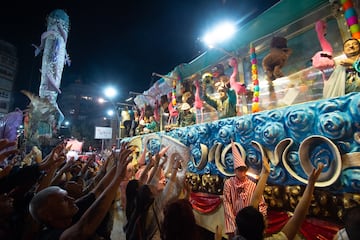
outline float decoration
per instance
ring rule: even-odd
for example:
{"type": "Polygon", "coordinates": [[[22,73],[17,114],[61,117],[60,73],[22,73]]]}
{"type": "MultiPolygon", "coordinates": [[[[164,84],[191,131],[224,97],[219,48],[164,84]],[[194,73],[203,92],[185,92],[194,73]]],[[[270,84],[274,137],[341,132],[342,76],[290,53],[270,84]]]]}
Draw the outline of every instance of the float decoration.
{"type": "Polygon", "coordinates": [[[316,29],[318,39],[322,49],[322,51],[317,52],[312,58],[312,63],[313,67],[320,70],[321,71],[323,80],[326,80],[326,78],[324,70],[326,69],[333,68],[335,65],[335,61],[334,61],[332,56],[333,54],[333,50],[331,45],[327,40],[325,37],[326,33],[326,28],[327,26],[325,21],[321,20],[320,20],[316,22],[315,27],[315,31],[316,29]]]}
{"type": "MultiPolygon", "coordinates": [[[[17,130],[22,123],[23,121],[23,113],[20,109],[16,108],[13,112],[10,112],[0,118],[0,139],[6,139],[10,142],[18,140],[17,139],[17,130]]],[[[15,149],[16,147],[17,146],[13,146],[11,149],[15,149]]],[[[10,148],[8,148],[9,151],[10,149],[10,148]]]]}
{"type": "Polygon", "coordinates": [[[263,70],[266,76],[268,82],[269,96],[271,104],[269,105],[276,106],[277,98],[275,90],[273,81],[277,79],[285,76],[282,69],[286,64],[289,57],[292,53],[292,49],[287,47],[287,39],[283,37],[278,36],[274,36],[271,40],[270,45],[270,51],[263,59],[262,64],[263,70]]]}
{"type": "Polygon", "coordinates": [[[239,113],[243,112],[243,109],[239,106],[241,106],[241,104],[246,106],[247,104],[245,95],[246,93],[246,89],[245,84],[242,83],[237,81],[239,77],[238,62],[237,58],[233,57],[229,59],[229,67],[230,65],[233,69],[233,71],[231,75],[229,80],[231,88],[236,92],[237,100],[237,105],[239,109],[238,112],[239,113]]]}
{"type": "Polygon", "coordinates": [[[69,56],[66,50],[66,45],[70,26],[69,17],[66,12],[60,9],[56,9],[49,14],[47,18],[47,30],[41,36],[41,42],[39,46],[32,44],[35,48],[35,56],[37,56],[43,51],[41,71],[41,82],[39,88],[39,98],[30,92],[22,91],[31,101],[27,118],[28,124],[28,128],[25,137],[31,143],[38,144],[39,138],[40,137],[44,138],[45,145],[52,145],[51,141],[55,141],[53,138],[57,131],[60,127],[64,117],[57,103],[58,94],[61,93],[60,87],[63,69],[65,64],[70,65],[70,61],[69,56]]]}
{"type": "Polygon", "coordinates": [[[196,79],[195,82],[195,96],[194,107],[196,111],[196,123],[202,123],[204,121],[203,106],[203,102],[200,96],[200,84],[198,79],[196,79]]]}
{"type": "Polygon", "coordinates": [[[53,116],[57,113],[57,109],[47,98],[43,99],[28,91],[22,90],[21,92],[30,99],[30,103],[27,107],[27,110],[24,122],[24,132],[27,143],[27,145],[40,145],[40,142],[43,142],[44,138],[51,138],[50,134],[47,133],[51,131],[51,125],[56,124],[55,120],[53,116]]]}
{"type": "Polygon", "coordinates": [[[64,65],[66,64],[70,65],[70,60],[66,50],[66,45],[68,37],[69,27],[70,29],[69,17],[63,10],[57,9],[50,13],[47,19],[47,31],[41,35],[41,42],[40,46],[33,45],[35,48],[35,57],[43,50],[41,73],[41,81],[39,89],[39,94],[40,98],[47,98],[54,106],[58,111],[59,116],[58,127],[59,127],[64,118],[64,117],[56,102],[58,94],[61,93],[60,88],[62,74],[64,65]]]}
{"type": "Polygon", "coordinates": [[[259,89],[260,91],[259,84],[258,76],[257,63],[257,58],[255,50],[255,48],[251,42],[250,47],[250,54],[251,68],[251,72],[253,87],[253,92],[252,107],[252,111],[253,113],[258,112],[260,111],[259,102],[259,89]]]}
{"type": "Polygon", "coordinates": [[[177,83],[176,79],[173,79],[172,82],[172,94],[171,98],[173,107],[175,107],[177,103],[176,98],[176,87],[177,83]]]}
{"type": "Polygon", "coordinates": [[[360,28],[358,23],[358,19],[356,11],[351,0],[341,0],[342,8],[342,9],[344,12],[344,16],[351,33],[351,36],[356,39],[360,39],[360,28]]]}

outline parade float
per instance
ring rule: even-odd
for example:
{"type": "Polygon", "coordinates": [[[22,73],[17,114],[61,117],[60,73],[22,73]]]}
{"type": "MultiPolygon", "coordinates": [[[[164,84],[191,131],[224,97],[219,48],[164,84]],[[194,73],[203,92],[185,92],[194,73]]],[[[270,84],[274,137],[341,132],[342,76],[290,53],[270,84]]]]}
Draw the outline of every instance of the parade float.
{"type": "Polygon", "coordinates": [[[39,46],[32,44],[35,48],[35,56],[42,55],[42,63],[40,71],[41,75],[41,80],[39,88],[39,94],[37,95],[25,90],[20,91],[28,97],[30,101],[24,119],[24,131],[25,143],[27,147],[38,146],[42,146],[42,148],[51,148],[57,144],[56,136],[64,117],[57,103],[57,97],[61,92],[60,88],[63,71],[65,64],[70,65],[70,61],[69,56],[66,50],[66,46],[70,27],[69,17],[66,12],[60,9],[56,9],[47,16],[46,23],[47,29],[41,36],[41,41],[39,46]]]}
{"type": "Polygon", "coordinates": [[[153,112],[160,112],[161,131],[123,139],[142,149],[146,143],[149,152],[154,154],[165,146],[170,146],[167,153],[171,160],[165,168],[169,168],[173,161],[180,160],[187,175],[178,177],[180,182],[183,177],[191,184],[191,202],[199,225],[213,232],[217,225],[224,225],[224,214],[222,204],[222,191],[224,180],[234,175],[231,145],[231,139],[235,142],[249,169],[248,175],[256,180],[262,167],[262,150],[271,158],[271,172],[264,195],[268,206],[268,234],[278,231],[289,218],[301,196],[312,168],[321,162],[325,167],[319,178],[308,216],[301,229],[301,233],[305,239],[331,239],[341,224],[341,217],[346,208],[360,204],[360,157],[360,93],[351,93],[347,95],[329,99],[323,99],[323,85],[332,72],[336,61],[344,57],[342,50],[343,41],[349,37],[359,38],[359,29],[355,5],[352,1],[302,0],[304,1],[282,0],[259,16],[239,28],[233,40],[207,51],[190,62],[179,65],[166,75],[154,74],[161,77],[152,87],[136,97],[134,101],[137,107],[146,115],[145,109],[160,108],[153,112]],[[236,79],[242,85],[237,92],[237,116],[218,120],[216,112],[201,100],[200,82],[210,89],[218,80],[213,69],[221,64],[223,69],[223,74],[236,79]],[[186,86],[195,94],[194,109],[200,115],[196,124],[180,128],[166,128],[167,122],[161,121],[161,115],[166,114],[171,117],[179,105],[186,86]],[[271,65],[268,60],[263,60],[273,53],[284,56],[279,63],[271,65]],[[168,99],[167,108],[161,108],[164,98],[168,99]],[[328,61],[319,62],[319,57],[325,57],[328,61]],[[274,42],[275,37],[283,43],[274,42]],[[207,73],[211,78],[204,77],[207,73]]]}

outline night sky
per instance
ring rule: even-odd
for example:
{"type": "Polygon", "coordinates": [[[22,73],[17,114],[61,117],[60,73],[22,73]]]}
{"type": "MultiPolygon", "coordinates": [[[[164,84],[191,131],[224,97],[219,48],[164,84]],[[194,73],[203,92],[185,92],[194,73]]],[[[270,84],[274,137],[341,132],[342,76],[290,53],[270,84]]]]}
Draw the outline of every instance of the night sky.
{"type": "Polygon", "coordinates": [[[181,0],[175,1],[169,0],[93,1],[57,0],[37,1],[32,5],[25,5],[16,1],[8,2],[7,6],[1,6],[0,13],[0,38],[15,45],[18,50],[19,65],[15,88],[15,106],[24,109],[29,100],[18,91],[25,89],[37,94],[40,81],[41,56],[34,57],[34,49],[31,44],[39,45],[41,35],[46,29],[46,16],[55,9],[64,9],[70,17],[70,30],[67,45],[67,50],[71,59],[71,67],[64,66],[61,88],[78,80],[96,85],[103,86],[108,83],[116,86],[120,92],[119,99],[125,99],[129,97],[128,91],[144,92],[159,78],[152,78],[152,71],[165,75],[182,63],[188,63],[206,50],[204,44],[199,40],[207,30],[214,26],[218,22],[225,19],[239,22],[239,26],[255,17],[278,1],[274,0],[181,0]]]}

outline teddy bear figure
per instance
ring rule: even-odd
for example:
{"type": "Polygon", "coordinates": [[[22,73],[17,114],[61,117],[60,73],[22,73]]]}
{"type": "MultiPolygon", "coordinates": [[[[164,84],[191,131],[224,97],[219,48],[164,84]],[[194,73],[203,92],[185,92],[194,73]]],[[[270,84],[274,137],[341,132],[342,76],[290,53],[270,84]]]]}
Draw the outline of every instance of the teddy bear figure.
{"type": "Polygon", "coordinates": [[[292,51],[291,49],[287,47],[287,39],[283,37],[273,37],[271,41],[269,54],[265,56],[262,62],[263,69],[267,77],[267,81],[272,81],[276,79],[277,78],[283,77],[284,75],[281,70],[282,68],[286,63],[289,56],[291,55],[292,51]]]}

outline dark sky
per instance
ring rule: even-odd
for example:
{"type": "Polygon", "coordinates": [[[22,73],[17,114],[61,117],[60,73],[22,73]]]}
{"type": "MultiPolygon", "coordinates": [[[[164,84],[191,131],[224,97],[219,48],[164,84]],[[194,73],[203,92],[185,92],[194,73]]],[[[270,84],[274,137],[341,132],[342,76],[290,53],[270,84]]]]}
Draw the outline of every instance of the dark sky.
{"type": "Polygon", "coordinates": [[[15,105],[23,108],[27,104],[26,100],[18,90],[25,89],[37,94],[40,81],[41,55],[35,58],[33,44],[39,45],[41,35],[46,29],[46,16],[55,9],[64,9],[69,16],[71,27],[66,47],[72,62],[71,67],[65,66],[62,79],[61,88],[79,79],[86,83],[98,84],[102,86],[109,82],[118,87],[121,99],[127,99],[129,91],[143,92],[149,88],[156,79],[152,78],[152,71],[166,75],[179,64],[189,62],[206,50],[205,46],[199,41],[206,31],[219,21],[225,19],[236,21],[244,20],[244,16],[248,16],[243,23],[249,20],[274,4],[278,0],[152,0],[113,1],[106,0],[88,1],[62,0],[32,1],[33,5],[23,5],[27,2],[13,1],[0,8],[0,38],[13,44],[18,48],[19,66],[15,89],[15,105]]]}

